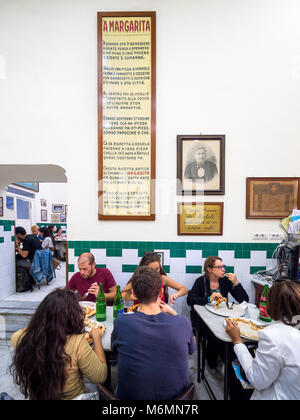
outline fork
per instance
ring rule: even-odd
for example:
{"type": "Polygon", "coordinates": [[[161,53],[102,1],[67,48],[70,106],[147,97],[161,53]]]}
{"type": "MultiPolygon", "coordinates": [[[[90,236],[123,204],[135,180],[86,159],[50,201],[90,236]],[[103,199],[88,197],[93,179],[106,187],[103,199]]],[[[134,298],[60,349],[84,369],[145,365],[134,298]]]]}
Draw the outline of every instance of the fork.
{"type": "Polygon", "coordinates": [[[227,300],[226,302],[226,305],[229,310],[233,309],[233,305],[234,303],[233,301],[230,308],[227,300]]]}

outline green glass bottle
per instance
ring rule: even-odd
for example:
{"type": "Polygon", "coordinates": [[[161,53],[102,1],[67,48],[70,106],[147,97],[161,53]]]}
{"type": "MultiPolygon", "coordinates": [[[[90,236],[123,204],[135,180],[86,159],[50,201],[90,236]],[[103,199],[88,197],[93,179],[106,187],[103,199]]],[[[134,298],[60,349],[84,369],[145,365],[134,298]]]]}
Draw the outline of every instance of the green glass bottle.
{"type": "Polygon", "coordinates": [[[105,321],[106,319],[106,301],[103,289],[103,286],[101,282],[99,285],[99,289],[98,294],[96,298],[96,320],[99,322],[105,321]]]}
{"type": "Polygon", "coordinates": [[[113,308],[113,319],[117,319],[115,318],[120,314],[124,312],[124,304],[121,293],[119,284],[118,286],[117,284],[117,290],[116,295],[114,299],[113,308]]]}
{"type": "Polygon", "coordinates": [[[265,284],[263,292],[260,299],[259,316],[260,319],[265,322],[271,322],[271,319],[267,312],[267,299],[269,291],[269,287],[268,284],[265,284]]]}

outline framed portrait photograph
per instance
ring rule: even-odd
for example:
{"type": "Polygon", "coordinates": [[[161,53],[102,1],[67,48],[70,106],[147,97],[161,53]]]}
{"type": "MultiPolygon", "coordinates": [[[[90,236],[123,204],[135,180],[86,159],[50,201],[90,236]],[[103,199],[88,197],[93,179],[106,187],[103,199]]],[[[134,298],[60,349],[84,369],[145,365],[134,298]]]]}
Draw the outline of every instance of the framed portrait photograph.
{"type": "Polygon", "coordinates": [[[52,213],[64,213],[64,205],[62,204],[53,204],[52,207],[52,213]]]}
{"type": "Polygon", "coordinates": [[[289,216],[294,208],[299,208],[300,202],[300,192],[299,188],[300,182],[300,178],[284,177],[270,177],[272,178],[262,177],[258,178],[254,177],[246,178],[246,219],[280,219],[289,216]]]}
{"type": "Polygon", "coordinates": [[[60,214],[51,214],[51,223],[60,223],[60,214]]]}
{"type": "Polygon", "coordinates": [[[47,205],[47,203],[46,199],[41,199],[41,206],[46,207],[47,205]]]}
{"type": "Polygon", "coordinates": [[[177,215],[177,235],[223,235],[223,202],[218,202],[188,203],[178,202],[177,215]]]}
{"type": "Polygon", "coordinates": [[[225,135],[177,135],[177,194],[184,195],[225,195],[225,135]]]}
{"type": "Polygon", "coordinates": [[[3,217],[4,213],[3,206],[3,197],[0,197],[0,217],[3,217]]]}
{"type": "Polygon", "coordinates": [[[64,213],[62,214],[60,214],[60,222],[66,222],[66,214],[64,213]]]}
{"type": "Polygon", "coordinates": [[[42,223],[43,221],[47,221],[47,210],[43,209],[41,211],[41,219],[42,223]]]}

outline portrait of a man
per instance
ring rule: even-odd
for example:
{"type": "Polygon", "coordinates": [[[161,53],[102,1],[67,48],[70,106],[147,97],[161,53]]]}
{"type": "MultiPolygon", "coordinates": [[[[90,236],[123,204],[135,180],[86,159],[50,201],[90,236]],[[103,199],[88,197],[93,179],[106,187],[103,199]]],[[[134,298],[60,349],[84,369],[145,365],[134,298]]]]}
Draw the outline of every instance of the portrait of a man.
{"type": "Polygon", "coordinates": [[[217,167],[215,163],[207,159],[207,148],[203,145],[199,145],[194,149],[193,154],[193,160],[186,165],[184,173],[184,178],[191,179],[202,179],[206,182],[211,180],[218,175],[218,171],[217,167]]]}
{"type": "Polygon", "coordinates": [[[225,135],[197,135],[193,136],[187,135],[177,135],[177,190],[178,194],[225,194],[225,135]]]}

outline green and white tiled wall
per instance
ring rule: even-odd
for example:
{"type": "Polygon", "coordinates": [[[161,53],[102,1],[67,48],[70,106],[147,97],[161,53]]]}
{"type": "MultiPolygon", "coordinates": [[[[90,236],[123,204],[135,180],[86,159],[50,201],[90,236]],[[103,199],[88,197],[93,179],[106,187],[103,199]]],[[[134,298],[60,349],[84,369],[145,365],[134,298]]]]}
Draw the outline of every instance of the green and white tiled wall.
{"type": "Polygon", "coordinates": [[[95,257],[96,263],[98,267],[108,267],[114,276],[117,283],[123,287],[127,283],[145,252],[150,251],[162,251],[164,254],[164,268],[167,274],[175,280],[183,284],[189,289],[193,286],[194,281],[202,272],[205,258],[210,255],[218,255],[227,266],[227,272],[234,272],[247,290],[251,300],[254,302],[254,290],[251,284],[250,275],[255,273],[260,270],[273,267],[275,262],[272,258],[273,252],[279,244],[269,243],[235,243],[201,242],[164,242],[110,241],[69,241],[68,267],[69,275],[69,279],[77,270],[77,260],[79,255],[83,252],[91,252],[95,257]]]}
{"type": "Polygon", "coordinates": [[[49,222],[45,222],[41,223],[37,223],[37,226],[40,227],[49,226],[47,225],[54,224],[57,228],[58,226],[62,228],[62,230],[63,234],[67,234],[67,223],[54,223],[56,224],[49,222]]]}
{"type": "Polygon", "coordinates": [[[15,281],[11,281],[15,278],[15,256],[14,249],[15,251],[14,240],[14,221],[6,220],[0,220],[0,286],[0,300],[14,293],[15,293],[15,281]]]}

